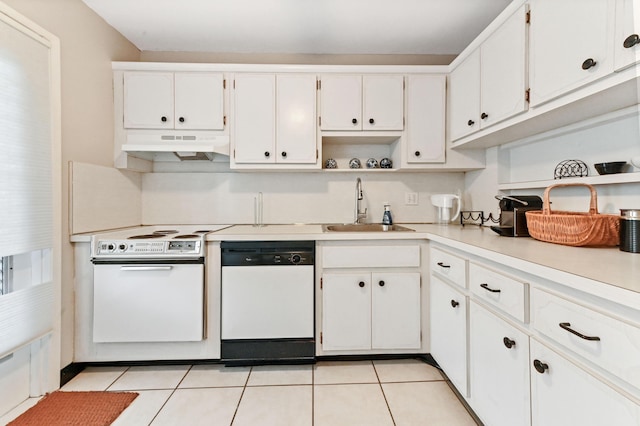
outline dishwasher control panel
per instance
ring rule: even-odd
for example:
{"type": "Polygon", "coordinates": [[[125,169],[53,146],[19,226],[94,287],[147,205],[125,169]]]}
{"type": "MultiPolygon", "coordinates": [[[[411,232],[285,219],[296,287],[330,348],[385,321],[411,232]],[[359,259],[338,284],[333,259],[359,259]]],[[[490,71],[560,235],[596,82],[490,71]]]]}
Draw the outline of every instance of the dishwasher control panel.
{"type": "Polygon", "coordinates": [[[222,266],[247,266],[258,265],[262,266],[275,265],[314,265],[315,245],[314,241],[300,241],[244,242],[222,242],[221,246],[222,252],[222,266]]]}

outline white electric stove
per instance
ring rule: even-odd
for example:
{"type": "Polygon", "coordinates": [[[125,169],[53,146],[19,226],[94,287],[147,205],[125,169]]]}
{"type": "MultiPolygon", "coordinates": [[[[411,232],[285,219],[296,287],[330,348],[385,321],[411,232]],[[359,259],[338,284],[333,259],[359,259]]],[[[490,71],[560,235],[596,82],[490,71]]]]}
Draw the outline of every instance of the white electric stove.
{"type": "Polygon", "coordinates": [[[195,342],[204,340],[205,304],[204,300],[205,260],[205,234],[227,227],[223,225],[181,225],[177,226],[149,226],[93,235],[91,241],[91,259],[94,271],[93,292],[93,343],[154,342],[195,342]]]}

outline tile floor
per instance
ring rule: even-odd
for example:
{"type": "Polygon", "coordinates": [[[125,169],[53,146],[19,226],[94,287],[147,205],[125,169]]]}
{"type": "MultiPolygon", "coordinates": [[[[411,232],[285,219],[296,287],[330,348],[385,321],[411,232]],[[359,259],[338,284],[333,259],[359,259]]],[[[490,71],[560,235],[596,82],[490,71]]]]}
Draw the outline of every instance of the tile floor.
{"type": "MultiPolygon", "coordinates": [[[[419,360],[320,362],[315,365],[293,366],[227,367],[220,365],[197,365],[114,367],[89,367],[64,386],[65,391],[97,390],[118,391],[136,391],[140,394],[115,422],[115,426],[132,425],[185,425],[282,426],[295,425],[338,426],[342,425],[451,426],[476,424],[446,383],[438,370],[419,360]]],[[[5,424],[37,402],[30,400],[0,419],[0,424],[5,424]]]]}

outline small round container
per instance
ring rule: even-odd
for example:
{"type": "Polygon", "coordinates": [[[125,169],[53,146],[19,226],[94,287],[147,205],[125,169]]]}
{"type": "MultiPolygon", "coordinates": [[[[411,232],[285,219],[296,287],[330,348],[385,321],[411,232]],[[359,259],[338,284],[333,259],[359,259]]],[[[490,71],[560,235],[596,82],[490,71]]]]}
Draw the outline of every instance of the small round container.
{"type": "Polygon", "coordinates": [[[369,158],[366,163],[366,167],[370,169],[377,168],[378,166],[378,161],[374,158],[369,158]]]}
{"type": "Polygon", "coordinates": [[[622,251],[634,253],[640,253],[640,209],[621,209],[620,232],[620,250],[622,251]]]}
{"type": "Polygon", "coordinates": [[[357,169],[361,168],[361,163],[359,159],[357,158],[352,158],[349,163],[349,167],[352,169],[357,169]]]}

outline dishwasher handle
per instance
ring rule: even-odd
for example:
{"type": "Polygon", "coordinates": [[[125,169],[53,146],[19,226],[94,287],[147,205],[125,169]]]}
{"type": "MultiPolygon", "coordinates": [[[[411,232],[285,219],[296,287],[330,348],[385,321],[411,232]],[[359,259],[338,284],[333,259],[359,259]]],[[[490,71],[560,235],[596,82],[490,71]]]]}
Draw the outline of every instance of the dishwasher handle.
{"type": "Polygon", "coordinates": [[[123,271],[168,271],[173,269],[173,266],[167,265],[150,265],[138,266],[129,265],[125,266],[121,266],[120,269],[123,271]]]}

